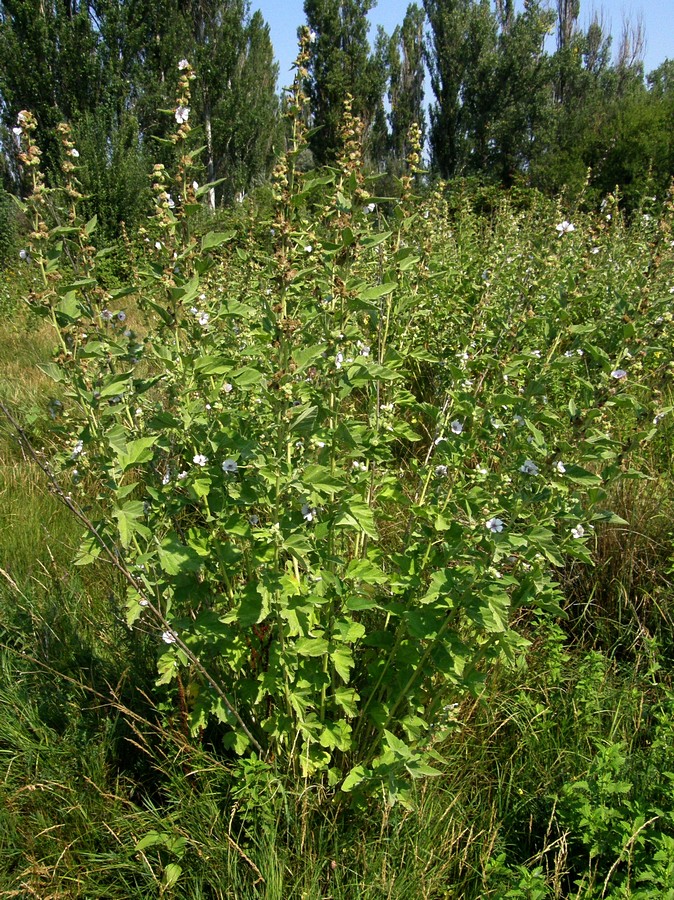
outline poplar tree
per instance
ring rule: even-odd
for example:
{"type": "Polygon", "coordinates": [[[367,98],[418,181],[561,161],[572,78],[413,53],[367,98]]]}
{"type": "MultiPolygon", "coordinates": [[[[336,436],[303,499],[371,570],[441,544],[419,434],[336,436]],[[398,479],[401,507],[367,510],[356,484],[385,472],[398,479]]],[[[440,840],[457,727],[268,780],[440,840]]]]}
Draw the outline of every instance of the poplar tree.
{"type": "Polygon", "coordinates": [[[435,101],[430,108],[430,142],[434,167],[446,178],[484,168],[488,147],[488,127],[495,102],[495,58],[497,39],[497,23],[487,0],[424,0],[424,7],[430,26],[430,40],[426,47],[426,55],[435,101]]]}
{"type": "MultiPolygon", "coordinates": [[[[38,123],[37,140],[42,147],[44,164],[47,170],[57,171],[60,145],[54,127],[64,119],[74,120],[81,114],[95,109],[105,98],[106,80],[97,51],[99,40],[94,27],[91,9],[87,3],[76,0],[1,0],[0,8],[0,106],[3,123],[8,131],[15,125],[18,111],[29,108],[35,115],[38,123]]],[[[9,156],[14,155],[11,143],[4,149],[9,156]]]]}
{"type": "Polygon", "coordinates": [[[352,111],[363,123],[366,148],[369,143],[374,125],[383,121],[383,98],[386,80],[385,58],[382,52],[372,54],[368,40],[369,23],[366,15],[375,6],[376,0],[305,0],[304,9],[308,25],[313,35],[307,90],[311,105],[312,124],[321,130],[312,136],[310,146],[317,164],[324,164],[334,160],[340,147],[339,129],[346,97],[349,93],[353,99],[352,111]]]}
{"type": "Polygon", "coordinates": [[[412,124],[418,124],[422,132],[422,142],[425,131],[425,116],[423,107],[425,70],[424,59],[424,35],[425,15],[422,9],[413,3],[408,6],[402,25],[395,29],[390,39],[389,60],[389,85],[388,96],[390,107],[389,119],[391,127],[391,153],[394,161],[398,163],[406,159],[410,151],[408,140],[409,129],[412,124]]]}

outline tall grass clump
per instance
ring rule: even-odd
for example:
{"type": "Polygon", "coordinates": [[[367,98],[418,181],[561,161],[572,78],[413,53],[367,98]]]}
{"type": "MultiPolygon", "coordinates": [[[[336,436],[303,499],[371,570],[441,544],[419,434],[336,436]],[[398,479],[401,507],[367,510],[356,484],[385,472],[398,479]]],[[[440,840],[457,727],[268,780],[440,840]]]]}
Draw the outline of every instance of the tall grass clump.
{"type": "Polygon", "coordinates": [[[4,604],[17,597],[14,629],[5,634],[6,783],[10,804],[4,819],[7,885],[86,896],[162,896],[175,889],[193,897],[602,896],[612,882],[631,891],[633,866],[665,885],[667,867],[653,865],[673,837],[667,799],[639,776],[640,768],[668,764],[665,679],[657,680],[654,605],[670,614],[666,580],[652,574],[671,554],[666,527],[636,520],[629,492],[663,464],[670,437],[672,209],[642,234],[625,225],[614,197],[599,220],[533,196],[526,206],[503,196],[486,217],[439,185],[423,199],[415,195],[421,180],[419,132],[394,196],[382,197],[362,166],[359,123],[346,103],[340,160],[333,168],[304,172],[306,31],[287,108],[288,150],[273,172],[271,212],[256,216],[241,210],[218,230],[205,230],[189,117],[192,68],[182,59],[174,109],[175,172],[157,164],[152,173],[154,212],[141,229],[132,283],[119,287],[94,243],[97,219],[80,219],[79,152],[67,125],[60,127],[64,186],[54,193],[44,185],[30,112],[19,114],[23,164],[32,179],[29,307],[51,330],[56,349],[41,365],[36,400],[45,418],[3,407],[25,454],[4,515],[12,522],[12,503],[32,510],[8,541],[4,604]],[[641,636],[619,660],[614,653],[615,620],[616,584],[641,636]],[[614,573],[619,536],[647,530],[654,555],[646,564],[635,540],[614,573]],[[57,549],[32,567],[26,549],[39,524],[57,549]],[[567,637],[591,634],[582,661],[566,650],[567,637]],[[52,494],[29,497],[29,480],[39,470],[52,494]],[[630,593],[644,584],[655,600],[641,606],[630,593]],[[45,213],[55,203],[63,207],[57,226],[45,213]],[[638,663],[632,678],[620,667],[628,657],[638,663]],[[622,799],[603,815],[610,794],[622,799]]]}

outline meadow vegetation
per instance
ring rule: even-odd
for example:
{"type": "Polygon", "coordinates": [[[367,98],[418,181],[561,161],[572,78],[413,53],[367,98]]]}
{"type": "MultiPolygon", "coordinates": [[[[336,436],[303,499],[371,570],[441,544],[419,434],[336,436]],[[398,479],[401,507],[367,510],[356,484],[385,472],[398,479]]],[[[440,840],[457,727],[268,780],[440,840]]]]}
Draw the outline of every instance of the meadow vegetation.
{"type": "Polygon", "coordinates": [[[0,503],[0,897],[111,898],[628,898],[674,897],[672,516],[674,203],[663,197],[624,218],[618,195],[607,195],[599,213],[529,192],[429,183],[421,170],[419,132],[411,129],[407,167],[385,196],[362,164],[359,122],[346,107],[337,164],[305,173],[298,163],[306,147],[303,83],[297,78],[287,109],[289,148],[273,171],[271,193],[251,197],[234,212],[206,215],[192,169],[198,156],[179,110],[189,107],[192,71],[182,60],[174,110],[176,170],[153,169],[154,210],[138,231],[112,252],[97,243],[96,219],[80,219],[76,148],[67,127],[61,128],[62,188],[44,186],[31,113],[21,113],[22,154],[34,184],[22,210],[26,244],[2,277],[0,503]]]}

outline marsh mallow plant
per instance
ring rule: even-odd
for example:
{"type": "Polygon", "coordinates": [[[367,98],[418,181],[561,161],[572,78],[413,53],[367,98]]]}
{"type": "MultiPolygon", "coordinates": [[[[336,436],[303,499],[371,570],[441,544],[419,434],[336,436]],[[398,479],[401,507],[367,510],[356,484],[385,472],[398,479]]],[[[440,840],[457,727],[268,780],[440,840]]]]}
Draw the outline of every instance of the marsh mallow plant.
{"type": "MultiPolygon", "coordinates": [[[[605,414],[616,404],[635,409],[648,401],[628,394],[617,348],[601,349],[596,335],[589,358],[582,355],[583,327],[560,307],[554,333],[532,314],[525,291],[499,296],[488,279],[461,280],[445,263],[452,228],[441,190],[424,202],[413,197],[420,164],[418,133],[395,199],[376,197],[376,183],[365,177],[360,152],[360,125],[347,104],[342,128],[343,150],[337,167],[303,174],[295,165],[305,146],[303,74],[310,35],[305,31],[287,109],[289,148],[274,170],[271,217],[197,235],[194,222],[201,219],[198,152],[192,149],[189,121],[191,65],[180,60],[175,109],[176,175],[157,165],[152,174],[156,210],[145,226],[146,265],[135,283],[111,293],[98,278],[99,251],[91,243],[97,223],[78,219],[77,165],[67,129],[63,129],[65,188],[49,200],[64,203],[69,225],[47,226],[38,148],[31,143],[30,114],[20,119],[23,162],[32,175],[30,258],[42,275],[42,287],[29,302],[52,322],[60,343],[53,363],[44,368],[62,385],[66,403],[55,418],[65,446],[50,465],[68,501],[88,527],[76,561],[83,566],[105,558],[120,574],[127,625],[156,633],[159,701],[171,700],[194,740],[216,726],[226,750],[255,757],[344,793],[386,789],[391,800],[404,796],[409,779],[434,775],[444,741],[458,723],[443,712],[480,690],[493,662],[515,660],[528,643],[512,624],[559,611],[560,592],[554,575],[568,554],[589,562],[590,523],[611,517],[599,510],[629,448],[655,434],[655,427],[624,438],[607,434],[605,414]]],[[[579,252],[581,229],[566,222],[550,228],[549,246],[520,264],[532,285],[541,279],[541,258],[579,252]]],[[[505,250],[498,264],[509,279],[505,250]]]]}

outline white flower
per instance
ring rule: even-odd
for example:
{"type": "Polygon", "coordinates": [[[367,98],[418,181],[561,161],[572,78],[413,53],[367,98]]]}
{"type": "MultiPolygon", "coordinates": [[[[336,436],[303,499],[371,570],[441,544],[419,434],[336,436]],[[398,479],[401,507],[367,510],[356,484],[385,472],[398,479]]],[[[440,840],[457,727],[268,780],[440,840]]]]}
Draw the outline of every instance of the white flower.
{"type": "Polygon", "coordinates": [[[193,463],[198,466],[203,467],[208,463],[208,459],[205,455],[201,454],[196,454],[193,458],[193,463]]]}
{"type": "Polygon", "coordinates": [[[15,136],[20,137],[22,134],[22,128],[17,126],[12,128],[12,131],[15,136]]]}
{"type": "Polygon", "coordinates": [[[578,524],[578,525],[571,529],[571,534],[575,539],[579,539],[583,537],[585,533],[585,531],[582,524],[578,524]]]}
{"type": "Polygon", "coordinates": [[[29,253],[26,249],[21,249],[19,252],[19,258],[23,261],[25,261],[29,259],[29,253]]]}
{"type": "Polygon", "coordinates": [[[259,523],[259,516],[252,514],[254,515],[250,515],[248,520],[251,525],[256,527],[259,523]]]}
{"type": "Polygon", "coordinates": [[[176,643],[177,638],[176,633],[170,630],[162,632],[162,640],[167,644],[171,644],[176,643]]]}
{"type": "Polygon", "coordinates": [[[181,125],[187,123],[189,116],[190,112],[190,108],[185,106],[179,105],[175,112],[175,119],[177,123],[181,125]]]}
{"type": "Polygon", "coordinates": [[[375,203],[368,203],[364,208],[364,213],[369,214],[375,211],[376,207],[375,203]]]}
{"type": "Polygon", "coordinates": [[[566,472],[566,468],[564,464],[561,460],[558,460],[555,464],[554,469],[560,474],[565,474],[566,472]]]}
{"type": "Polygon", "coordinates": [[[156,241],[154,247],[155,245],[155,249],[160,250],[162,249],[162,244],[160,241],[156,241]]]}
{"type": "Polygon", "coordinates": [[[501,519],[496,517],[491,518],[485,523],[487,528],[493,533],[499,533],[503,531],[504,527],[504,523],[501,519]]]}
{"type": "Polygon", "coordinates": [[[343,353],[339,352],[336,354],[335,361],[335,365],[337,369],[340,369],[344,360],[344,356],[343,353]]]}
{"type": "Polygon", "coordinates": [[[237,472],[238,466],[234,459],[228,458],[222,464],[222,468],[223,472],[232,474],[237,472]]]}
{"type": "Polygon", "coordinates": [[[78,150],[76,148],[72,148],[69,152],[70,156],[74,158],[79,158],[80,155],[78,150]]]}
{"type": "Polygon", "coordinates": [[[310,244],[309,244],[304,247],[305,252],[309,254],[312,253],[313,249],[312,245],[310,244]]]}
{"type": "Polygon", "coordinates": [[[175,202],[171,196],[170,194],[169,194],[166,201],[168,208],[171,209],[175,208],[175,202]]]}
{"type": "Polygon", "coordinates": [[[178,62],[177,66],[180,72],[181,71],[182,71],[189,67],[189,62],[187,59],[183,58],[178,62]]]}
{"type": "Polygon", "coordinates": [[[305,521],[309,522],[313,521],[316,516],[316,509],[309,507],[309,505],[305,503],[302,507],[302,514],[305,521]]]}
{"type": "Polygon", "coordinates": [[[354,470],[363,471],[363,472],[367,471],[367,464],[362,461],[354,460],[352,463],[352,467],[354,470]]]}
{"type": "Polygon", "coordinates": [[[141,407],[137,407],[139,408],[136,408],[134,414],[136,417],[140,417],[142,415],[143,411],[141,407]]]}
{"type": "Polygon", "coordinates": [[[653,425],[657,426],[661,422],[663,418],[663,414],[657,414],[653,419],[653,425]]]}
{"type": "Polygon", "coordinates": [[[79,440],[74,447],[70,457],[75,460],[83,451],[83,441],[79,440]]]}
{"type": "Polygon", "coordinates": [[[169,484],[170,480],[170,470],[167,469],[165,473],[162,478],[162,485],[166,486],[167,485],[169,484]]]}
{"type": "Polygon", "coordinates": [[[625,378],[627,374],[626,370],[619,368],[611,371],[611,377],[617,380],[621,380],[625,378]]]}
{"type": "Polygon", "coordinates": [[[520,468],[520,472],[529,475],[536,475],[540,472],[537,466],[532,460],[526,460],[520,468]]]}
{"type": "Polygon", "coordinates": [[[210,318],[209,314],[205,312],[200,312],[197,317],[197,320],[200,325],[205,327],[209,322],[210,318]]]}
{"type": "Polygon", "coordinates": [[[197,181],[196,180],[192,182],[192,188],[195,192],[199,189],[199,185],[197,181]]]}
{"type": "Polygon", "coordinates": [[[179,472],[177,476],[178,480],[183,480],[187,478],[188,472],[183,470],[184,471],[179,472]]]}
{"type": "Polygon", "coordinates": [[[438,477],[445,477],[448,473],[448,469],[446,465],[439,465],[435,467],[435,475],[438,477]]]}
{"type": "Polygon", "coordinates": [[[521,415],[517,414],[513,417],[513,422],[520,427],[524,426],[525,422],[524,418],[521,415]]]}
{"type": "Polygon", "coordinates": [[[575,226],[566,220],[563,221],[555,227],[561,237],[564,234],[569,233],[575,231],[575,226]]]}
{"type": "Polygon", "coordinates": [[[591,249],[591,253],[594,255],[598,254],[600,251],[600,247],[594,247],[592,248],[591,249]]]}
{"type": "Polygon", "coordinates": [[[453,434],[458,435],[462,433],[464,425],[458,420],[453,420],[450,425],[450,428],[453,434]]]}
{"type": "Polygon", "coordinates": [[[317,35],[315,31],[311,30],[310,29],[309,36],[309,42],[313,44],[314,43],[315,43],[317,39],[317,35]]]}
{"type": "Polygon", "coordinates": [[[538,349],[531,351],[533,357],[540,358],[541,356],[541,351],[538,349]]]}
{"type": "Polygon", "coordinates": [[[230,393],[233,389],[233,385],[228,382],[223,385],[223,386],[222,390],[226,393],[230,393]]]}

